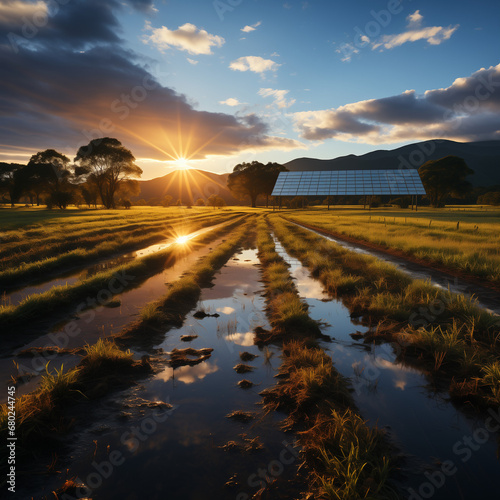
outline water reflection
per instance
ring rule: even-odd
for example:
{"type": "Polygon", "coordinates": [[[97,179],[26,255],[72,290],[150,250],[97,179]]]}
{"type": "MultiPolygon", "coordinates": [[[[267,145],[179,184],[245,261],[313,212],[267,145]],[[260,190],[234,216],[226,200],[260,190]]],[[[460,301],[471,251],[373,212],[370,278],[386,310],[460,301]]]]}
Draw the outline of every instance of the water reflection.
{"type": "Polygon", "coordinates": [[[495,478],[500,474],[500,466],[497,455],[496,435],[490,434],[489,439],[471,453],[466,462],[461,460],[454,451],[457,444],[467,436],[473,436],[475,431],[485,427],[478,415],[473,419],[450,404],[447,394],[430,387],[425,375],[414,368],[397,363],[395,354],[389,344],[375,345],[353,340],[350,334],[357,331],[366,332],[367,328],[352,322],[348,310],[341,302],[330,298],[328,303],[318,299],[317,289],[310,283],[313,279],[297,260],[290,257],[279,243],[276,250],[292,266],[291,271],[296,280],[299,293],[309,305],[310,316],[323,324],[322,331],[333,339],[329,342],[321,342],[324,349],[331,354],[335,367],[352,382],[353,396],[361,414],[370,424],[385,428],[389,431],[389,437],[408,458],[405,473],[409,475],[405,485],[416,489],[429,478],[422,473],[427,470],[432,471],[436,463],[450,460],[457,466],[457,473],[443,484],[434,497],[438,499],[473,498],[498,498],[498,489],[495,478]],[[418,466],[410,471],[409,465],[418,466]]]}
{"type": "Polygon", "coordinates": [[[244,346],[249,347],[247,346],[252,346],[254,343],[254,335],[253,331],[249,331],[251,332],[243,333],[235,333],[227,335],[226,338],[228,341],[232,342],[237,345],[244,346]]]}
{"type": "Polygon", "coordinates": [[[177,381],[187,384],[191,384],[197,381],[202,380],[208,375],[212,374],[218,371],[219,367],[214,363],[207,361],[194,366],[183,366],[175,369],[171,368],[166,369],[154,378],[167,382],[170,380],[177,381]]]}
{"type": "MultiPolygon", "coordinates": [[[[106,448],[121,451],[128,459],[91,495],[94,500],[113,498],[171,498],[187,500],[232,500],[257,494],[258,486],[249,486],[248,478],[280,456],[285,439],[289,442],[293,439],[279,430],[277,414],[262,415],[251,424],[244,424],[227,419],[226,415],[235,410],[258,412],[259,392],[275,383],[273,364],[279,365],[277,346],[261,349],[253,344],[252,324],[270,328],[265,315],[265,301],[258,291],[260,287],[260,272],[254,265],[257,259],[255,250],[245,250],[239,261],[230,261],[215,278],[212,288],[203,290],[201,303],[195,310],[220,311],[224,318],[207,317],[198,320],[190,313],[181,328],[170,330],[163,341],[157,346],[168,352],[187,345],[180,340],[184,334],[199,335],[188,344],[195,349],[214,348],[211,358],[193,367],[167,368],[157,375],[143,382],[140,387],[140,398],[165,401],[174,405],[175,409],[168,419],[153,421],[154,432],[130,451],[122,442],[124,433],[128,436],[131,429],[143,430],[145,422],[150,425],[154,415],[146,413],[141,419],[134,414],[124,426],[114,421],[110,424],[112,431],[102,437],[80,432],[68,475],[85,478],[93,471],[92,464],[106,459],[106,448]],[[238,440],[241,433],[246,433],[250,439],[258,437],[265,447],[261,452],[252,454],[226,452],[220,448],[232,440],[238,440]],[[240,360],[239,352],[244,350],[256,355],[255,360],[247,362],[255,368],[250,374],[238,375],[233,368],[240,360]],[[242,390],[237,384],[243,378],[250,379],[259,389],[242,390]],[[235,489],[228,489],[224,485],[232,477],[236,483],[235,489]],[[97,450],[97,455],[85,454],[81,450],[97,450]],[[226,330],[229,321],[231,333],[221,334],[220,329],[226,330]],[[248,293],[241,293],[242,280],[248,293]]],[[[278,479],[278,489],[284,491],[284,498],[297,498],[299,493],[287,495],[288,482],[296,477],[297,463],[288,464],[278,479]]],[[[130,390],[121,398],[126,399],[130,390]]],[[[49,485],[44,486],[50,492],[49,485]]]]}

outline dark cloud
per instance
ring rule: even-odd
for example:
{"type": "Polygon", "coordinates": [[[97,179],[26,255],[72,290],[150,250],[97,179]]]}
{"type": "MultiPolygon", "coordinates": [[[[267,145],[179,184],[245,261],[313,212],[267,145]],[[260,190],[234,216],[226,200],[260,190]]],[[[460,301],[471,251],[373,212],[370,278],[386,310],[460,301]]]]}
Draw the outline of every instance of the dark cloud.
{"type": "Polygon", "coordinates": [[[276,148],[292,149],[301,145],[294,141],[266,136],[267,126],[253,114],[239,119],[231,115],[198,111],[189,104],[184,96],[158,83],[147,70],[136,63],[134,54],[121,49],[98,46],[82,53],[58,49],[30,51],[23,49],[15,56],[8,50],[0,50],[0,66],[10,78],[0,80],[0,129],[4,143],[17,147],[29,146],[35,149],[54,147],[72,151],[94,138],[107,135],[115,136],[128,145],[136,155],[166,160],[181,155],[203,158],[208,154],[228,154],[251,148],[276,148]]]}
{"type": "Polygon", "coordinates": [[[11,7],[11,16],[0,19],[0,40],[7,41],[15,52],[20,46],[41,47],[65,47],[75,49],[80,49],[101,43],[117,43],[121,40],[118,34],[122,31],[115,13],[123,7],[117,0],[72,0],[62,5],[55,1],[46,3],[39,1],[32,3],[25,2],[26,10],[19,10],[19,2],[8,2],[7,6],[11,7]],[[14,16],[17,10],[19,16],[14,16]]]}
{"type": "Polygon", "coordinates": [[[335,109],[295,113],[294,118],[302,137],[311,140],[322,140],[333,138],[351,141],[359,141],[373,144],[392,143],[418,139],[446,138],[467,141],[496,139],[500,138],[500,69],[500,65],[480,70],[469,77],[456,79],[451,86],[442,89],[430,90],[419,96],[412,90],[392,97],[356,102],[335,109]]]}
{"type": "MultiPolygon", "coordinates": [[[[117,137],[139,157],[167,160],[180,156],[190,156],[195,159],[217,154],[226,155],[248,149],[280,148],[291,149],[302,146],[296,141],[267,135],[267,126],[256,116],[237,117],[227,114],[198,111],[187,101],[187,97],[159,84],[135,53],[122,49],[118,35],[120,28],[114,12],[123,7],[115,0],[74,0],[53,13],[35,36],[29,37],[14,50],[10,44],[0,44],[0,130],[3,148],[39,150],[49,148],[58,148],[71,155],[82,145],[97,137],[108,136],[117,137]]],[[[19,28],[16,9],[12,8],[2,19],[0,9],[0,29],[5,34],[19,28]]],[[[133,7],[143,9],[151,5],[151,1],[129,1],[133,7]]],[[[33,12],[42,8],[40,3],[30,5],[33,12]]]]}
{"type": "Polygon", "coordinates": [[[428,102],[444,107],[454,111],[458,114],[464,112],[468,114],[482,110],[490,111],[495,110],[500,110],[500,65],[486,69],[482,68],[471,75],[470,77],[457,79],[451,86],[443,89],[430,90],[425,93],[425,97],[428,102]]]}

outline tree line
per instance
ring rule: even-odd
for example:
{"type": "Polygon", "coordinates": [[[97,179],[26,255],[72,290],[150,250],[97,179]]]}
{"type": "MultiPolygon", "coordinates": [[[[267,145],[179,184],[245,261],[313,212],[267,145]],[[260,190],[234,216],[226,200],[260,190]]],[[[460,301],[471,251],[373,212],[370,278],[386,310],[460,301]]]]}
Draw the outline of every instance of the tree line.
{"type": "Polygon", "coordinates": [[[137,192],[138,184],[134,179],[141,176],[143,170],[136,165],[134,155],[116,139],[107,137],[93,140],[86,146],[80,147],[72,163],[68,157],[52,148],[32,155],[27,165],[12,163],[0,163],[0,195],[8,197],[12,207],[24,196],[28,197],[32,203],[39,205],[43,202],[50,207],[55,206],[63,209],[80,197],[89,207],[100,203],[106,208],[115,208],[117,204],[117,195],[126,196],[137,192]]]}
{"type": "MultiPolygon", "coordinates": [[[[90,207],[102,204],[106,209],[116,208],[118,203],[126,208],[130,208],[131,204],[128,198],[139,194],[140,189],[137,180],[142,174],[142,169],[135,164],[135,156],[115,138],[106,137],[92,140],[87,146],[80,147],[73,161],[63,154],[53,149],[47,149],[32,156],[26,165],[14,163],[0,163],[0,196],[7,197],[13,207],[24,196],[28,197],[32,204],[45,204],[50,208],[55,206],[64,209],[70,204],[83,202],[90,207]]],[[[428,161],[419,168],[419,174],[426,190],[428,202],[435,207],[443,206],[449,198],[469,199],[474,190],[466,178],[473,173],[461,157],[448,156],[437,160],[428,161]]],[[[277,163],[254,162],[237,164],[227,179],[227,187],[237,199],[249,198],[252,207],[256,207],[258,196],[265,196],[267,206],[279,173],[289,171],[286,167],[277,163]]],[[[500,190],[476,194],[478,204],[500,204],[500,190]]],[[[206,200],[200,199],[193,203],[197,206],[210,206],[215,209],[226,205],[224,199],[217,195],[213,195],[206,200]]],[[[155,204],[159,206],[183,205],[180,199],[175,203],[169,194],[155,204]]],[[[290,202],[292,207],[306,207],[309,200],[297,199],[290,202]]],[[[136,204],[148,204],[146,200],[141,200],[136,204]]],[[[402,198],[401,207],[406,202],[402,198]]]]}

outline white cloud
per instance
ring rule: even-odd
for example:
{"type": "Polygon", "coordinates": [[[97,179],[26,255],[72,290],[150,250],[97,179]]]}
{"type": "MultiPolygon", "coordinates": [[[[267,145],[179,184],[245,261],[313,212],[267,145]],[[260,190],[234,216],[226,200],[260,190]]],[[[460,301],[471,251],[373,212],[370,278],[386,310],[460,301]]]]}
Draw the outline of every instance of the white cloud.
{"type": "Polygon", "coordinates": [[[421,28],[423,17],[418,10],[411,14],[407,18],[408,23],[407,30],[399,34],[385,35],[380,38],[375,42],[372,43],[372,49],[374,50],[379,48],[384,49],[391,49],[402,45],[409,42],[414,42],[424,40],[431,45],[438,45],[449,39],[458,28],[459,25],[445,27],[439,26],[427,27],[421,28]]]}
{"type": "Polygon", "coordinates": [[[233,107],[241,104],[243,104],[239,102],[238,99],[233,98],[229,98],[224,101],[219,101],[219,103],[225,105],[233,107]]]}
{"type": "Polygon", "coordinates": [[[187,61],[192,65],[197,65],[199,61],[188,58],[187,57],[187,61]]]}
{"type": "Polygon", "coordinates": [[[355,54],[359,53],[359,49],[357,49],[354,45],[349,43],[344,43],[340,48],[336,49],[336,53],[342,54],[341,61],[344,62],[350,62],[352,58],[353,54],[355,54]]]}
{"type": "Polygon", "coordinates": [[[35,17],[42,18],[48,15],[48,5],[43,1],[38,1],[34,3],[26,3],[25,1],[17,0],[12,1],[8,0],[3,0],[0,4],[0,24],[10,24],[14,25],[23,22],[23,18],[33,19],[35,17]]]}
{"type": "Polygon", "coordinates": [[[319,141],[332,138],[350,142],[358,142],[370,144],[388,144],[413,140],[423,140],[442,138],[460,141],[468,141],[500,139],[500,64],[487,69],[483,68],[465,78],[458,78],[447,88],[429,90],[422,94],[418,94],[413,90],[408,90],[398,95],[350,103],[336,108],[322,110],[299,112],[291,115],[301,136],[306,139],[319,141]]]}
{"type": "Polygon", "coordinates": [[[261,88],[258,93],[262,97],[274,97],[274,103],[277,107],[281,109],[288,108],[293,105],[297,100],[293,99],[286,101],[286,96],[289,92],[289,90],[281,90],[269,88],[261,88]]]}
{"type": "Polygon", "coordinates": [[[263,23],[260,21],[252,25],[246,25],[243,29],[242,27],[241,31],[247,33],[257,30],[255,29],[260,26],[263,23]]]}
{"type": "Polygon", "coordinates": [[[146,38],[146,42],[150,42],[156,46],[159,50],[163,50],[173,48],[196,55],[201,54],[212,54],[211,47],[221,47],[225,42],[224,38],[216,35],[209,34],[206,30],[200,29],[191,23],[187,23],[174,30],[170,30],[165,26],[155,29],[150,28],[147,24],[146,28],[152,29],[153,34],[146,38]]]}
{"type": "Polygon", "coordinates": [[[247,71],[251,71],[257,73],[263,73],[267,71],[276,71],[281,65],[269,59],[265,59],[261,57],[257,56],[245,56],[237,59],[230,64],[230,69],[243,72],[247,71]]]}

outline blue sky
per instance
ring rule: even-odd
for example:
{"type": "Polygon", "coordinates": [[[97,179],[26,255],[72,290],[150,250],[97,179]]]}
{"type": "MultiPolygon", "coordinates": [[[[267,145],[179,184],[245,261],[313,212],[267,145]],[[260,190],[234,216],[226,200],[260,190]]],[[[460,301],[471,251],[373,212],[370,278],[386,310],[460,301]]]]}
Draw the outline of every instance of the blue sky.
{"type": "Polygon", "coordinates": [[[186,164],[176,159],[186,157],[190,166],[225,173],[242,161],[284,162],[300,156],[327,158],[385,149],[436,137],[460,141],[500,139],[500,92],[495,84],[500,81],[500,3],[495,1],[461,2],[386,1],[364,0],[354,2],[234,0],[206,1],[92,0],[71,2],[7,0],[0,7],[0,61],[6,70],[0,85],[0,161],[23,161],[39,149],[55,147],[72,157],[77,148],[98,134],[115,136],[134,152],[148,179],[186,164]],[[26,22],[46,10],[35,35],[26,37],[26,22]]]}

